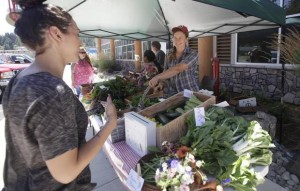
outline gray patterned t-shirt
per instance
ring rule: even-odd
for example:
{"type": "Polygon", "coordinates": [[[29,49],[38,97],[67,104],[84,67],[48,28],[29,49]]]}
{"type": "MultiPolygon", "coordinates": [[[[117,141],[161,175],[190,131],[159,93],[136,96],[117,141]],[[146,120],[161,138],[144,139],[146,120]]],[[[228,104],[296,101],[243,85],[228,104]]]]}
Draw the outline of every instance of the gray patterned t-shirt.
{"type": "Polygon", "coordinates": [[[53,158],[82,145],[85,141],[86,130],[88,122],[88,118],[83,106],[63,80],[56,77],[48,73],[42,72],[22,77],[20,79],[16,77],[12,78],[3,95],[3,108],[5,117],[6,155],[4,170],[4,176],[5,190],[10,191],[51,191],[64,190],[73,191],[81,190],[83,191],[92,190],[96,185],[91,183],[91,176],[89,167],[85,168],[83,171],[75,180],[68,184],[62,184],[56,181],[51,175],[45,163],[45,161],[53,158]]]}

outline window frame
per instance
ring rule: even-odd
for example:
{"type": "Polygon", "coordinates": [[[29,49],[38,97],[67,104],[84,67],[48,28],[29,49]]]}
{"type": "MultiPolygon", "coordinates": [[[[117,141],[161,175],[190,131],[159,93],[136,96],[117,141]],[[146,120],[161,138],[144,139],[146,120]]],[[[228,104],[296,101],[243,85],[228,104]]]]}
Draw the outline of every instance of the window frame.
{"type": "MultiPolygon", "coordinates": [[[[238,49],[238,33],[236,33],[231,35],[231,48],[232,52],[231,57],[232,55],[231,64],[237,65],[241,65],[249,67],[257,67],[271,68],[276,69],[281,68],[283,63],[280,62],[280,49],[278,45],[277,52],[277,58],[276,63],[257,63],[241,62],[237,62],[238,52],[237,47],[238,49]]],[[[296,13],[298,14],[287,15],[286,18],[300,17],[300,13],[296,13]]],[[[292,68],[293,66],[293,64],[285,63],[285,66],[288,68],[292,68]]],[[[281,35],[282,33],[282,27],[278,28],[278,34],[281,35]]],[[[284,0],[280,0],[280,4],[279,6],[283,7],[284,3],[284,0]]]]}
{"type": "Polygon", "coordinates": [[[115,40],[115,60],[126,61],[134,61],[135,59],[135,52],[134,41],[132,40],[115,40]],[[121,57],[123,58],[119,58],[118,55],[118,49],[121,49],[121,55],[122,55],[121,57]],[[132,58],[133,59],[128,59],[128,54],[131,54],[132,58]],[[128,46],[132,46],[132,50],[128,51],[128,46]],[[126,57],[124,60],[123,55],[127,55],[124,57],[126,57]],[[122,50],[124,49],[125,51],[122,50]]]}

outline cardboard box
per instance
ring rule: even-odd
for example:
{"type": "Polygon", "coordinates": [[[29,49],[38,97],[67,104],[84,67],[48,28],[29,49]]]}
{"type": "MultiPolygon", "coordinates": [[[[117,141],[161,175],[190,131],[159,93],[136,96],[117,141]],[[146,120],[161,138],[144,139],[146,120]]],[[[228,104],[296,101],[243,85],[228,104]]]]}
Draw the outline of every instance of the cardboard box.
{"type": "MultiPolygon", "coordinates": [[[[187,128],[185,122],[186,117],[194,110],[191,110],[178,117],[161,127],[156,128],[156,146],[160,148],[162,143],[165,141],[173,142],[179,140],[180,138],[181,137],[185,135],[187,131],[187,128]]],[[[183,92],[182,92],[170,97],[164,101],[161,102],[153,105],[139,112],[139,114],[140,114],[146,117],[150,117],[150,118],[154,116],[158,113],[164,111],[169,108],[175,106],[179,106],[185,102],[188,98],[185,98],[183,92]]],[[[197,107],[202,107],[206,108],[211,105],[216,103],[216,99],[215,96],[210,96],[204,95],[200,93],[194,92],[194,94],[199,100],[203,102],[202,104],[197,107]]]]}
{"type": "Polygon", "coordinates": [[[132,149],[136,151],[138,155],[142,157],[148,153],[148,146],[155,146],[156,144],[156,123],[142,116],[135,112],[124,113],[125,123],[125,132],[126,142],[132,149]]]}

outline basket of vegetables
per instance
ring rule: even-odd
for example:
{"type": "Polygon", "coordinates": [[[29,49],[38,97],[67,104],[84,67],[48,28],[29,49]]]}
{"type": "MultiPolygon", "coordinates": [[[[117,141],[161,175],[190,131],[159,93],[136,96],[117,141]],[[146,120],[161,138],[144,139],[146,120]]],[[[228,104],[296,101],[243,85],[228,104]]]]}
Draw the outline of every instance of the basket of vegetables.
{"type": "Polygon", "coordinates": [[[142,176],[144,180],[144,184],[142,188],[143,191],[161,191],[161,188],[157,186],[156,187],[155,178],[156,169],[159,167],[160,163],[160,159],[163,155],[162,153],[158,154],[159,153],[152,153],[144,156],[138,161],[139,166],[140,164],[141,170],[141,176],[142,176]]]}

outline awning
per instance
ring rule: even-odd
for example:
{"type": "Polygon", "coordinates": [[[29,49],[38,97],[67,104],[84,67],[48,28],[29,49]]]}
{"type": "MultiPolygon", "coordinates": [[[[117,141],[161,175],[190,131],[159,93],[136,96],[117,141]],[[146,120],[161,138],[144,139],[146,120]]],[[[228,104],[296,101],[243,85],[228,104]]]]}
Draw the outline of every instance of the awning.
{"type": "Polygon", "coordinates": [[[190,38],[234,33],[248,31],[279,27],[285,23],[285,13],[284,9],[276,5],[269,0],[64,0],[49,0],[45,3],[51,3],[62,7],[69,12],[77,23],[80,29],[81,36],[105,38],[124,39],[152,41],[153,40],[168,41],[172,27],[180,25],[188,26],[190,38]]]}

